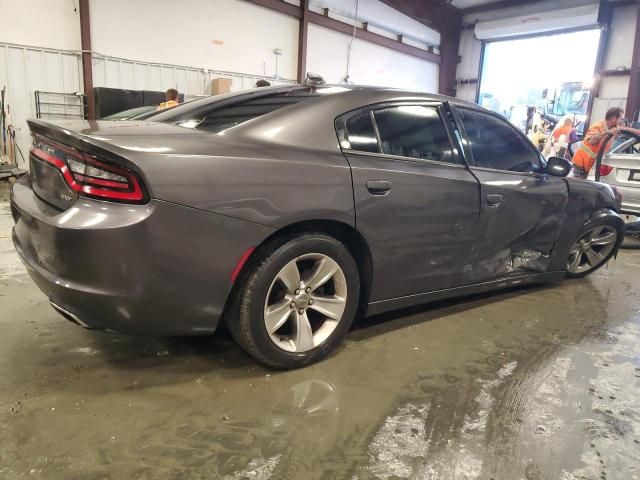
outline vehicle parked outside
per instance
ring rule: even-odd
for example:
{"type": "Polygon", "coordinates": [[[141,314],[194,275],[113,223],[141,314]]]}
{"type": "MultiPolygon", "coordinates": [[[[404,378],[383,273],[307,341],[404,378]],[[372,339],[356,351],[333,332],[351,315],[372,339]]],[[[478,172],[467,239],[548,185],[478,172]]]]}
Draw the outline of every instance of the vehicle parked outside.
{"type": "Polygon", "coordinates": [[[594,167],[590,173],[588,178],[616,187],[622,197],[621,212],[640,216],[640,137],[629,133],[620,135],[611,150],[603,155],[598,170],[594,167]]]}
{"type": "Polygon", "coordinates": [[[603,153],[588,176],[589,180],[597,181],[614,186],[622,197],[621,204],[621,212],[626,223],[626,234],[622,246],[629,248],[640,248],[640,137],[627,131],[616,139],[610,152],[603,153]]]}
{"type": "Polygon", "coordinates": [[[625,231],[612,186],[565,177],[572,165],[560,157],[545,160],[526,137],[502,117],[473,104],[442,96],[380,88],[299,85],[267,88],[197,100],[154,116],[152,122],[29,122],[34,139],[30,157],[32,174],[12,187],[13,241],[32,278],[62,315],[86,327],[147,335],[211,334],[224,321],[238,344],[258,361],[273,368],[297,368],[327,356],[346,335],[356,315],[371,315],[440,299],[513,286],[585,276],[607,263],[617,252],[625,231]]]}

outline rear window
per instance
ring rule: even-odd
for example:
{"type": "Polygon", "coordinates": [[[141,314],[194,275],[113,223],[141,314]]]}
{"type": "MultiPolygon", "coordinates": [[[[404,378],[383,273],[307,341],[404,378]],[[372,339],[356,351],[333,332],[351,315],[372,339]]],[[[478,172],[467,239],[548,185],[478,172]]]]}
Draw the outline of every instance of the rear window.
{"type": "Polygon", "coordinates": [[[176,125],[189,128],[196,128],[216,133],[241,124],[279,109],[330,93],[335,93],[337,89],[333,87],[306,87],[272,93],[253,92],[249,94],[219,99],[209,99],[193,102],[193,104],[176,107],[165,113],[154,116],[152,120],[176,125]]]}

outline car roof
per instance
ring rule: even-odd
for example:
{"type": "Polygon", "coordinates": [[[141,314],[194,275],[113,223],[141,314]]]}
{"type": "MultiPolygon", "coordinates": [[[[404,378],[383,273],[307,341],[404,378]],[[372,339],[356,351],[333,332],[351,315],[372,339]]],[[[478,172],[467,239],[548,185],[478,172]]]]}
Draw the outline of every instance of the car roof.
{"type": "Polygon", "coordinates": [[[344,84],[333,84],[315,85],[295,84],[261,87],[207,97],[191,101],[159,113],[153,117],[153,121],[164,121],[192,109],[200,109],[216,103],[222,106],[229,103],[234,103],[247,97],[258,98],[281,93],[285,94],[299,90],[305,90],[316,87],[318,91],[324,90],[341,89],[337,95],[328,95],[324,98],[329,100],[337,96],[340,100],[351,97],[362,99],[362,106],[366,106],[368,99],[373,100],[377,103],[394,100],[401,97],[421,100],[445,102],[477,109],[484,109],[476,104],[459,99],[437,94],[390,87],[363,85],[344,84]]]}
{"type": "Polygon", "coordinates": [[[328,84],[315,86],[299,84],[264,87],[229,93],[195,100],[186,104],[177,106],[153,116],[149,120],[169,123],[193,112],[214,108],[223,108],[247,100],[256,100],[280,93],[285,94],[315,88],[319,94],[301,102],[291,104],[232,127],[216,134],[225,136],[229,138],[236,137],[239,142],[268,142],[274,146],[278,144],[284,146],[303,148],[311,150],[340,150],[334,124],[335,119],[344,114],[370,106],[393,102],[449,102],[454,105],[481,110],[494,114],[479,106],[462,100],[431,93],[376,86],[367,86],[347,84],[328,84]]]}
{"type": "MultiPolygon", "coordinates": [[[[223,135],[231,137],[238,136],[240,141],[267,141],[272,144],[295,146],[312,150],[339,150],[338,141],[334,124],[335,119],[344,114],[378,104],[401,102],[449,102],[455,105],[481,110],[486,109],[462,100],[436,94],[383,87],[339,84],[318,86],[323,89],[341,89],[326,95],[320,95],[303,102],[296,103],[261,116],[225,131],[223,135]]],[[[304,85],[291,85],[286,87],[267,87],[251,90],[249,94],[259,96],[282,92],[286,92],[309,87],[304,85]]],[[[238,97],[226,97],[223,101],[236,102],[238,97]]]]}

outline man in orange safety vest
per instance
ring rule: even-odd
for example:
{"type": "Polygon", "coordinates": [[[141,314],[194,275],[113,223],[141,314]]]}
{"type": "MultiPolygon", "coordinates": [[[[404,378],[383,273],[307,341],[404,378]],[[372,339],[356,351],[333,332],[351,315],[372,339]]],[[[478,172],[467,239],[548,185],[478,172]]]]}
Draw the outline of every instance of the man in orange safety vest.
{"type": "Polygon", "coordinates": [[[583,141],[573,157],[572,161],[574,165],[574,176],[581,178],[587,178],[588,174],[596,160],[599,152],[607,136],[611,135],[605,148],[605,152],[611,148],[612,140],[616,138],[620,132],[628,131],[638,134],[639,130],[618,126],[621,120],[624,112],[623,108],[615,107],[609,109],[606,113],[605,120],[593,124],[588,130],[583,141]]]}

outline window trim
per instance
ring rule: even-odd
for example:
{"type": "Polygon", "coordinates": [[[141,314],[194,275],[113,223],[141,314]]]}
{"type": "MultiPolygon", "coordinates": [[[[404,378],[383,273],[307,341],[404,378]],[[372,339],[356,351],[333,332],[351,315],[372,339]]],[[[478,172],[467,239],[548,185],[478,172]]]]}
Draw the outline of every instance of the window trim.
{"type": "Polygon", "coordinates": [[[344,153],[366,156],[370,156],[392,160],[408,162],[420,164],[430,164],[440,166],[444,166],[467,169],[466,165],[462,164],[425,159],[417,159],[413,157],[407,157],[390,154],[369,152],[349,149],[342,149],[344,153]]]}
{"type": "Polygon", "coordinates": [[[339,149],[343,152],[349,151],[350,152],[357,152],[373,154],[374,153],[381,153],[381,146],[380,139],[376,130],[377,127],[371,117],[373,105],[367,105],[344,113],[338,116],[334,121],[334,127],[337,136],[339,149]],[[372,122],[378,143],[377,144],[377,148],[378,152],[366,152],[343,147],[342,144],[343,139],[348,141],[348,136],[346,124],[349,119],[365,112],[369,111],[369,115],[372,122]]]}
{"type": "Polygon", "coordinates": [[[457,125],[464,137],[465,143],[465,151],[468,151],[469,157],[473,161],[469,165],[470,169],[475,170],[506,173],[519,175],[534,176],[548,175],[545,170],[546,164],[546,160],[525,135],[507,120],[497,113],[476,108],[472,106],[461,105],[451,105],[457,125]],[[539,159],[541,170],[538,172],[520,172],[495,168],[477,166],[468,135],[464,126],[459,110],[467,110],[491,116],[501,121],[516,132],[520,137],[524,139],[535,155],[539,159]]]}
{"type": "Polygon", "coordinates": [[[380,158],[386,158],[394,160],[398,160],[409,161],[413,163],[430,164],[441,166],[448,166],[459,167],[467,169],[469,165],[466,160],[465,156],[460,150],[457,140],[454,139],[449,125],[444,117],[448,103],[432,100],[425,99],[416,101],[388,101],[367,105],[344,113],[337,117],[334,123],[338,139],[339,147],[343,153],[374,156],[380,158]],[[399,155],[387,154],[382,152],[382,142],[376,119],[374,113],[376,111],[401,106],[422,106],[435,108],[438,112],[440,119],[447,134],[452,152],[461,161],[455,163],[435,160],[423,159],[419,159],[399,155]],[[348,133],[346,127],[346,123],[348,119],[365,111],[369,111],[370,116],[378,143],[378,152],[370,152],[341,147],[341,131],[343,137],[348,139],[348,133]]]}

